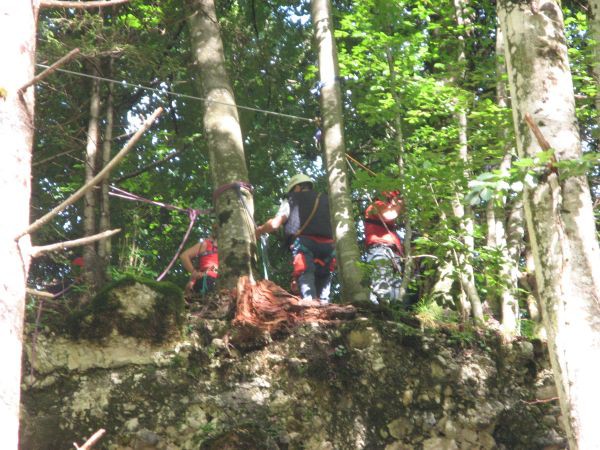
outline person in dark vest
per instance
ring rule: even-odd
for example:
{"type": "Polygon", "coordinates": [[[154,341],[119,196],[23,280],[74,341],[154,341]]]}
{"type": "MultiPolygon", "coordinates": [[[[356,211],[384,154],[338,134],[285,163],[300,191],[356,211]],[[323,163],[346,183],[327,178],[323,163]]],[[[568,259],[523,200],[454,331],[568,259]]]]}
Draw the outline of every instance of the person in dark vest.
{"type": "Polygon", "coordinates": [[[304,301],[317,300],[324,304],[329,303],[332,275],[335,265],[335,254],[332,230],[330,219],[328,195],[313,191],[314,181],[305,174],[297,174],[290,179],[286,188],[287,194],[274,217],[257,227],[256,232],[257,237],[275,231],[283,225],[287,242],[292,252],[293,258],[293,277],[296,281],[301,296],[304,301]]]}
{"type": "Polygon", "coordinates": [[[382,192],[384,200],[376,200],[365,210],[365,233],[366,261],[374,266],[371,278],[371,299],[375,304],[384,301],[399,301],[400,288],[402,281],[401,259],[403,255],[403,249],[401,240],[397,233],[397,219],[403,210],[403,202],[398,191],[382,192]]]}
{"type": "Polygon", "coordinates": [[[201,240],[181,253],[180,258],[183,266],[190,274],[190,279],[186,286],[185,291],[187,295],[194,293],[203,295],[215,289],[218,272],[219,263],[218,258],[218,251],[216,235],[216,225],[213,224],[211,236],[201,240]],[[197,258],[197,263],[194,264],[193,258],[197,258]]]}

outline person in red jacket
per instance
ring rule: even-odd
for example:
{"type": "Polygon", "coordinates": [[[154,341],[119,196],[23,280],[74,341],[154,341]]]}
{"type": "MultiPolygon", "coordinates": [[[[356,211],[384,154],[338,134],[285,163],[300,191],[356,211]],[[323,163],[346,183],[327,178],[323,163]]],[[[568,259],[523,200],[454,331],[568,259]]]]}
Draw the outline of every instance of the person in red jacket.
{"type": "Polygon", "coordinates": [[[384,199],[373,202],[365,211],[365,233],[366,261],[372,264],[373,270],[371,281],[371,300],[376,303],[384,301],[397,301],[400,297],[400,288],[402,281],[401,259],[403,255],[403,249],[401,240],[397,233],[397,219],[404,209],[403,202],[398,191],[382,192],[384,199]]]}
{"type": "Polygon", "coordinates": [[[205,239],[201,239],[194,245],[190,247],[180,254],[180,258],[183,266],[190,274],[190,279],[186,286],[186,294],[196,293],[205,294],[215,289],[218,272],[219,263],[218,258],[218,251],[216,235],[216,227],[214,226],[210,237],[205,239]],[[197,264],[194,266],[193,258],[197,258],[197,264]]]}

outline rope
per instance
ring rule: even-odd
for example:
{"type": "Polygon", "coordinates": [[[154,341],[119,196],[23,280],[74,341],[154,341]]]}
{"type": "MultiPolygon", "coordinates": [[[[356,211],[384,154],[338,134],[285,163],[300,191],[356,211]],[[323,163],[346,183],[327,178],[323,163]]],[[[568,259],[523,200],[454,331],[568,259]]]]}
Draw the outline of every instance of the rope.
{"type": "Polygon", "coordinates": [[[166,209],[182,212],[187,212],[194,211],[198,215],[206,215],[210,214],[214,211],[211,209],[202,210],[190,208],[187,209],[164,203],[151,200],[126,191],[115,186],[111,184],[109,195],[129,200],[141,202],[151,204],[162,207],[166,209]]]}
{"type": "Polygon", "coordinates": [[[198,215],[198,211],[190,208],[189,213],[190,223],[182,241],[179,246],[174,256],[169,264],[162,273],[158,276],[156,281],[161,281],[171,268],[179,256],[180,253],[188,239],[191,231],[198,215]]]}
{"type": "Polygon", "coordinates": [[[187,213],[190,220],[187,230],[174,256],[168,265],[161,274],[157,277],[156,281],[161,281],[173,266],[188,239],[194,224],[198,216],[204,214],[209,214],[213,212],[213,210],[202,210],[190,208],[186,209],[172,205],[147,199],[132,193],[126,191],[111,185],[109,195],[129,200],[152,204],[158,206],[171,210],[187,213]]]}
{"type": "Polygon", "coordinates": [[[253,191],[253,186],[249,183],[241,181],[233,181],[235,182],[228,183],[221,186],[214,190],[213,195],[213,203],[216,203],[217,198],[225,191],[231,189],[238,189],[243,188],[251,192],[253,191]]]}
{"type": "MultiPolygon", "coordinates": [[[[251,192],[253,191],[253,186],[246,182],[235,181],[221,186],[213,192],[213,202],[216,203],[216,199],[224,192],[229,189],[235,189],[238,199],[244,208],[251,222],[253,227],[251,230],[252,233],[257,227],[255,220],[245,199],[241,193],[241,189],[243,188],[251,192]]],[[[269,263],[265,240],[261,237],[258,241],[262,256],[264,279],[269,280],[268,269],[269,263]]]]}
{"type": "MultiPolygon", "coordinates": [[[[56,69],[56,72],[60,72],[82,77],[99,80],[124,86],[142,89],[164,95],[170,95],[176,97],[188,99],[234,107],[239,109],[251,111],[298,120],[306,121],[310,123],[314,122],[314,119],[283,113],[252,107],[244,106],[211,100],[204,98],[162,89],[154,88],[138,84],[122,81],[107,78],[64,69],[56,69]]],[[[36,64],[36,66],[46,69],[50,67],[43,64],[36,64]]]]}

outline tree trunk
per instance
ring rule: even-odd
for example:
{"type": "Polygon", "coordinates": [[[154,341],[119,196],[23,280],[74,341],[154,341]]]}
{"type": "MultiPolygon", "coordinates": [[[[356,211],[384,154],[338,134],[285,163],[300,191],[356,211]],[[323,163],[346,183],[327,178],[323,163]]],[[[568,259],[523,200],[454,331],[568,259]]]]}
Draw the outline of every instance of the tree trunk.
{"type": "Polygon", "coordinates": [[[216,195],[215,209],[219,228],[218,234],[220,267],[219,268],[219,284],[225,288],[235,288],[239,277],[246,275],[252,280],[256,264],[256,244],[253,217],[254,210],[252,193],[245,188],[239,189],[232,187],[232,183],[248,183],[248,176],[238,115],[233,93],[226,70],[222,40],[213,0],[187,0],[193,59],[200,85],[199,89],[205,99],[204,126],[207,137],[213,182],[216,195]]]}
{"type": "Polygon", "coordinates": [[[547,340],[547,334],[544,328],[541,313],[541,303],[539,297],[539,293],[537,289],[537,283],[535,279],[535,265],[532,253],[530,247],[526,245],[525,250],[525,256],[526,270],[520,276],[519,282],[521,286],[527,293],[526,302],[529,316],[534,325],[533,336],[534,336],[542,340],[547,340]]]}
{"type": "Polygon", "coordinates": [[[4,71],[0,69],[0,142],[2,149],[0,153],[0,196],[5,213],[0,228],[0,253],[2,260],[0,275],[0,341],[3,347],[2,368],[0,372],[0,434],[3,448],[10,450],[18,449],[19,414],[23,325],[26,283],[30,261],[29,253],[30,237],[26,235],[16,241],[15,237],[23,232],[29,224],[29,216],[31,156],[34,126],[34,87],[30,87],[21,94],[18,89],[33,78],[36,43],[35,39],[38,8],[38,1],[2,1],[0,5],[0,47],[4,71]]]}
{"type": "MultiPolygon", "coordinates": [[[[600,358],[600,252],[596,235],[590,192],[585,175],[559,179],[555,169],[547,168],[546,173],[539,176],[534,187],[527,186],[524,193],[524,204],[528,230],[535,262],[537,283],[543,310],[543,317],[548,337],[552,365],[571,450],[595,448],[600,441],[600,429],[597,425],[597,406],[600,402],[600,387],[598,383],[597,364],[600,358]]],[[[560,5],[552,0],[542,0],[531,4],[504,0],[498,3],[498,14],[506,38],[507,61],[518,152],[521,157],[533,157],[542,149],[524,120],[526,114],[530,114],[560,161],[580,158],[582,153],[575,112],[574,95],[565,42],[564,27],[560,5]]]]}
{"type": "MultiPolygon", "coordinates": [[[[110,82],[107,87],[108,89],[106,104],[106,122],[102,145],[101,166],[105,167],[111,159],[113,125],[114,120],[113,97],[113,86],[110,82]]],[[[109,178],[102,180],[101,187],[99,227],[99,232],[103,232],[110,229],[110,213],[109,178]]],[[[111,237],[98,241],[97,245],[99,261],[102,273],[106,276],[108,266],[110,262],[111,252],[111,237]]],[[[109,62],[109,78],[112,74],[112,57],[109,62]]]]}
{"type": "MultiPolygon", "coordinates": [[[[454,216],[458,219],[464,243],[468,253],[458,255],[459,261],[459,278],[461,286],[471,306],[471,312],[473,319],[477,322],[483,322],[483,310],[480,298],[476,288],[473,268],[469,258],[474,252],[474,223],[473,214],[470,206],[464,204],[464,194],[462,188],[458,188],[452,204],[454,216]]],[[[459,156],[465,167],[465,177],[470,178],[467,169],[469,163],[467,131],[467,112],[457,101],[455,116],[458,128],[459,144],[459,156]]],[[[464,36],[460,35],[458,41],[458,52],[457,65],[459,73],[453,81],[463,80],[466,64],[465,43],[464,36]]],[[[454,0],[456,23],[462,29],[465,25],[464,14],[466,4],[465,0],[454,0]]]]}
{"type": "Polygon", "coordinates": [[[507,339],[517,336],[520,332],[519,327],[519,304],[517,295],[519,275],[519,263],[522,250],[523,237],[524,233],[523,222],[523,208],[522,203],[519,199],[513,206],[508,217],[506,231],[503,225],[501,229],[504,235],[499,242],[502,258],[498,274],[499,278],[502,282],[501,299],[501,320],[502,332],[507,339]]]}
{"type": "Polygon", "coordinates": [[[596,85],[597,91],[595,99],[595,105],[597,113],[597,120],[600,125],[600,0],[589,0],[588,3],[589,7],[588,12],[588,24],[590,33],[592,38],[595,42],[592,48],[593,52],[592,65],[592,72],[596,85]]]}
{"type": "Polygon", "coordinates": [[[324,154],[329,183],[330,209],[336,244],[337,266],[341,281],[342,299],[354,301],[368,301],[369,297],[366,276],[357,264],[360,260],[360,253],[350,194],[349,183],[346,167],[343,118],[337,52],[333,35],[333,26],[331,16],[331,5],[329,0],[311,0],[311,13],[318,52],[320,81],[320,98],[323,127],[324,154]]]}
{"type": "MultiPolygon", "coordinates": [[[[99,149],[99,126],[100,106],[101,102],[100,97],[100,83],[98,79],[93,79],[90,98],[90,113],[88,125],[85,166],[85,183],[89,182],[97,173],[97,165],[99,149]]],[[[98,275],[98,259],[96,249],[96,243],[93,242],[84,246],[83,251],[84,265],[83,269],[84,279],[89,289],[87,296],[98,291],[101,281],[98,275]]],[[[94,188],[85,193],[84,200],[83,228],[85,237],[91,236],[97,233],[98,229],[96,221],[97,195],[97,190],[94,188]]],[[[91,66],[92,68],[91,73],[94,77],[99,75],[93,61],[91,66]]]]}
{"type": "MultiPolygon", "coordinates": [[[[451,294],[452,287],[455,281],[454,273],[456,269],[451,261],[451,256],[447,255],[445,261],[437,270],[437,279],[433,286],[429,295],[435,301],[441,304],[447,305],[451,305],[455,303],[451,294]]],[[[463,305],[459,304],[458,307],[462,312],[463,305]]]]}
{"type": "MultiPolygon", "coordinates": [[[[497,105],[501,108],[507,108],[506,82],[501,76],[506,74],[504,55],[504,50],[503,37],[500,27],[497,25],[495,46],[496,54],[496,99],[497,105]]],[[[504,233],[504,228],[502,218],[502,212],[498,210],[496,203],[493,198],[486,205],[487,241],[486,245],[490,248],[497,248],[503,239],[504,233]]],[[[498,291],[495,287],[492,287],[485,298],[492,312],[494,317],[500,320],[502,316],[501,311],[502,311],[501,300],[502,293],[498,291]]],[[[510,151],[511,146],[508,142],[505,129],[503,127],[499,132],[500,142],[505,142],[505,156],[501,164],[506,162],[506,156],[510,151]]],[[[496,278],[495,273],[492,277],[496,278]]],[[[502,205],[505,206],[505,201],[502,205]]]]}
{"type": "MultiPolygon", "coordinates": [[[[522,198],[513,201],[506,225],[499,219],[496,225],[496,245],[500,246],[502,257],[499,276],[503,283],[500,294],[502,332],[506,337],[510,338],[519,334],[519,306],[517,294],[518,288],[520,256],[522,252],[524,235],[524,223],[522,198]]],[[[497,25],[496,32],[496,66],[497,70],[496,95],[498,107],[505,109],[508,105],[508,97],[506,89],[506,71],[504,38],[501,27],[497,25]]],[[[513,143],[509,141],[507,130],[503,128],[500,132],[500,141],[505,142],[504,157],[500,166],[501,173],[508,174],[512,165],[513,151],[513,143]]],[[[501,216],[504,217],[509,204],[505,195],[502,199],[503,210],[501,216]]]]}

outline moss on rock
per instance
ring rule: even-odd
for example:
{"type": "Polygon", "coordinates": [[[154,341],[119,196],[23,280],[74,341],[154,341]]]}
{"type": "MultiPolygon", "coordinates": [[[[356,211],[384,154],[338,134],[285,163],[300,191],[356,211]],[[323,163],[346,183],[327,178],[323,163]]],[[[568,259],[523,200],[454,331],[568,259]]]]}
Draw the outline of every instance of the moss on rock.
{"type": "Polygon", "coordinates": [[[73,315],[70,319],[70,330],[73,337],[80,339],[101,340],[114,333],[158,343],[179,337],[184,318],[185,305],[182,290],[171,282],[160,282],[131,276],[127,276],[108,285],[95,296],[85,308],[73,315]]]}

